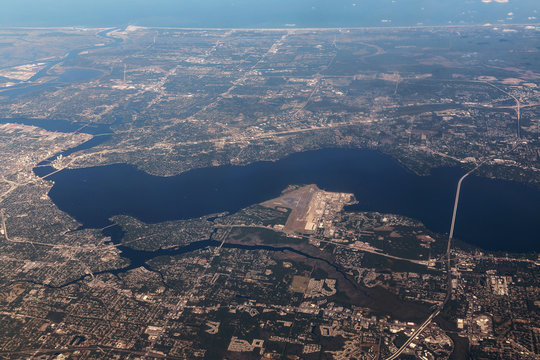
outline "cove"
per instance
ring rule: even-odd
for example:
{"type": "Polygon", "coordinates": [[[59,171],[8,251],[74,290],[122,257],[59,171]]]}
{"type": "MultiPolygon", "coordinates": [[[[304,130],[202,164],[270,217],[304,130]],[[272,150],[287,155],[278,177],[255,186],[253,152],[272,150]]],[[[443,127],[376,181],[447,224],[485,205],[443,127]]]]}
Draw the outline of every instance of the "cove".
{"type": "MultiPolygon", "coordinates": [[[[376,211],[403,215],[418,219],[432,230],[441,233],[448,233],[457,181],[464,171],[457,168],[435,168],[429,176],[419,176],[407,170],[392,158],[377,151],[345,149],[324,149],[293,154],[276,162],[261,161],[244,166],[224,166],[196,169],[171,177],[152,176],[130,165],[122,164],[76,169],[66,169],[47,177],[55,182],[48,195],[56,205],[82,223],[83,227],[100,228],[110,225],[109,217],[119,214],[126,214],[148,223],[191,218],[224,211],[235,212],[245,207],[276,197],[290,184],[316,184],[327,191],[353,192],[359,203],[348,207],[348,211],[376,211]]],[[[539,251],[537,226],[540,222],[540,192],[523,184],[472,176],[463,182],[455,232],[456,238],[485,249],[516,252],[539,251]]],[[[45,166],[38,171],[48,172],[45,166]]]]}

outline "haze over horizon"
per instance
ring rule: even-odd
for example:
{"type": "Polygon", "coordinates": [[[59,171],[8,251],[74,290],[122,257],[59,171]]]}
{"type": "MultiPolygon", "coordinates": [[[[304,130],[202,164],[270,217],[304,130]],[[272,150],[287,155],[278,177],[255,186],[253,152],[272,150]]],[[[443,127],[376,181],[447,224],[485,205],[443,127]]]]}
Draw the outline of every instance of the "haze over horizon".
{"type": "Polygon", "coordinates": [[[537,18],[540,7],[537,1],[531,0],[458,0],[454,1],[436,0],[431,1],[419,0],[299,0],[295,1],[277,0],[272,1],[264,0],[158,0],[154,1],[138,0],[93,1],[79,0],[20,0],[16,2],[5,2],[0,16],[0,27],[53,27],[76,26],[101,27],[131,25],[154,27],[251,28],[293,27],[360,27],[434,25],[509,24],[530,24],[539,23],[537,18]]]}

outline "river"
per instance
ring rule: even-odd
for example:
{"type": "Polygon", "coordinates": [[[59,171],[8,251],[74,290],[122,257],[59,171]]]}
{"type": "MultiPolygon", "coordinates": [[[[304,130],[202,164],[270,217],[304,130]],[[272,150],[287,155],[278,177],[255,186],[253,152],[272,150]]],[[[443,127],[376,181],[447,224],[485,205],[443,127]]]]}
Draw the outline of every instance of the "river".
{"type": "MultiPolygon", "coordinates": [[[[110,225],[109,217],[120,214],[129,215],[148,223],[192,218],[226,211],[232,213],[251,205],[276,197],[290,184],[317,184],[320,188],[330,191],[354,193],[359,204],[347,207],[347,211],[374,211],[399,214],[420,220],[431,230],[441,233],[448,233],[457,181],[465,172],[458,168],[435,168],[429,176],[419,176],[407,170],[392,158],[377,151],[349,149],[324,149],[293,154],[276,162],[262,161],[243,166],[224,166],[195,169],[170,178],[150,175],[127,163],[77,169],[65,169],[47,177],[55,183],[49,194],[53,202],[88,228],[100,228],[110,225]]],[[[537,225],[540,221],[540,192],[530,186],[514,182],[471,176],[464,181],[456,222],[455,237],[468,243],[489,250],[519,252],[539,252],[537,225]]],[[[39,126],[47,130],[67,132],[79,131],[95,135],[91,140],[61,153],[64,157],[78,151],[91,148],[105,142],[113,136],[109,125],[90,125],[43,119],[0,119],[0,123],[13,122],[39,126]]],[[[34,173],[42,177],[54,171],[48,164],[57,154],[34,167],[34,173]]]]}
{"type": "MultiPolygon", "coordinates": [[[[276,197],[290,184],[317,184],[320,188],[330,191],[354,193],[359,203],[348,207],[347,211],[373,211],[398,214],[421,220],[431,230],[441,233],[449,231],[453,203],[457,181],[465,172],[458,168],[434,168],[429,176],[419,176],[407,170],[392,158],[377,151],[349,149],[324,149],[297,153],[275,162],[262,161],[243,166],[232,165],[195,169],[176,176],[164,177],[150,175],[127,163],[77,169],[65,169],[47,177],[55,183],[48,194],[53,202],[88,228],[101,228],[111,224],[108,218],[120,214],[129,215],[148,223],[193,218],[220,212],[235,212],[245,207],[276,197]]],[[[540,221],[540,192],[529,186],[513,182],[470,176],[464,181],[454,237],[485,249],[518,252],[539,251],[537,225],[540,221]]],[[[43,176],[54,170],[46,165],[35,169],[36,174],[43,176]]]]}

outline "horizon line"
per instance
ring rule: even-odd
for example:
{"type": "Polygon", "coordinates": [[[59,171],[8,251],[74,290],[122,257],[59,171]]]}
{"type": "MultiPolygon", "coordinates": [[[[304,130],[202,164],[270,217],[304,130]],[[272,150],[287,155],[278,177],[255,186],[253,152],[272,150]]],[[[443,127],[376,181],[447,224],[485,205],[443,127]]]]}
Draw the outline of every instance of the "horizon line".
{"type": "Polygon", "coordinates": [[[111,26],[98,26],[94,27],[81,25],[59,26],[0,26],[0,29],[6,30],[11,29],[72,29],[95,30],[102,30],[123,28],[125,29],[129,26],[142,29],[160,29],[210,31],[230,30],[243,31],[280,31],[303,30],[353,30],[376,29],[409,29],[442,28],[482,27],[524,26],[540,26],[540,22],[534,23],[512,23],[496,24],[492,23],[476,24],[457,24],[435,25],[424,25],[380,26],[353,26],[331,27],[298,27],[294,26],[288,27],[202,27],[185,27],[163,26],[149,26],[133,25],[111,26]]]}

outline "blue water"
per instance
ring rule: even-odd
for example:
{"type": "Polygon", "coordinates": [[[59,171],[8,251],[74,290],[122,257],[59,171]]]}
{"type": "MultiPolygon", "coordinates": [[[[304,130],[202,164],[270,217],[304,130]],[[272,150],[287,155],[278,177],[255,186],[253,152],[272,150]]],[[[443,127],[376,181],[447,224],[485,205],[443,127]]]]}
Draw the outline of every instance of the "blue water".
{"type": "MultiPolygon", "coordinates": [[[[58,76],[53,80],[41,84],[29,85],[25,82],[21,83],[0,91],[0,97],[6,97],[11,98],[24,95],[30,95],[36,92],[59,86],[65,85],[65,83],[69,83],[84,82],[104,74],[102,71],[91,69],[67,68],[64,73],[58,76]]],[[[28,80],[33,83],[43,77],[51,76],[49,71],[54,65],[76,58],[81,51],[95,49],[95,46],[70,50],[64,58],[45,62],[48,64],[28,80]]],[[[122,41],[122,39],[112,37],[108,35],[108,30],[104,30],[96,34],[109,41],[106,45],[98,47],[101,49],[112,47],[117,47],[122,41]]]]}
{"type": "Polygon", "coordinates": [[[201,27],[205,28],[216,27],[240,28],[245,27],[282,27],[286,26],[307,27],[408,26],[420,24],[429,25],[503,23],[535,23],[537,19],[528,19],[539,15],[540,7],[538,0],[511,0],[507,3],[485,3],[480,0],[299,0],[292,1],[286,0],[123,0],[108,1],[104,0],[18,0],[3,2],[0,14],[0,25],[5,26],[115,26],[131,24],[145,26],[201,27]]]}
{"type": "Polygon", "coordinates": [[[0,96],[4,97],[4,96],[12,98],[17,96],[24,95],[29,95],[48,88],[59,85],[59,84],[52,82],[47,82],[47,83],[35,85],[28,85],[25,83],[19,85],[15,85],[7,89],[0,92],[0,96]]]}
{"type": "MultiPolygon", "coordinates": [[[[12,123],[39,127],[45,130],[50,131],[67,133],[78,132],[94,135],[98,135],[106,133],[111,133],[110,126],[106,124],[84,123],[73,122],[65,120],[37,119],[27,118],[0,118],[0,124],[12,123]]],[[[68,156],[65,153],[64,156],[68,156]]]]}
{"type": "MultiPolygon", "coordinates": [[[[448,233],[457,180],[464,172],[456,168],[442,168],[433,170],[431,176],[418,176],[405,169],[390,157],[375,151],[344,149],[325,149],[294,154],[276,162],[258,162],[245,166],[225,166],[197,169],[172,177],[152,176],[130,165],[122,164],[61,171],[49,177],[54,183],[49,195],[55,204],[82,223],[84,227],[100,228],[110,224],[109,217],[119,214],[127,214],[149,223],[191,218],[225,211],[234,212],[250,205],[276,197],[290,184],[315,184],[328,191],[353,192],[360,203],[348,209],[359,211],[375,211],[400,214],[422,220],[432,231],[448,233]]],[[[486,249],[521,252],[539,251],[537,226],[540,222],[540,191],[521,184],[472,176],[464,181],[455,232],[457,238],[486,249]]],[[[39,168],[43,172],[47,173],[47,168],[39,168]]]]}
{"type": "MultiPolygon", "coordinates": [[[[72,83],[88,81],[103,74],[101,71],[89,69],[80,69],[74,68],[72,69],[68,69],[62,74],[53,80],[42,84],[33,85],[29,85],[26,83],[21,83],[4,90],[0,91],[0,96],[5,96],[11,98],[23,95],[29,95],[49,88],[62,86],[66,83],[72,83]]],[[[39,72],[30,79],[30,81],[35,81],[42,77],[50,76],[47,72],[49,68],[62,61],[50,62],[49,66],[39,72]]]]}
{"type": "Polygon", "coordinates": [[[71,69],[68,69],[55,80],[61,83],[66,83],[83,82],[97,77],[103,74],[103,72],[98,70],[88,69],[82,69],[75,68],[71,69]]]}

